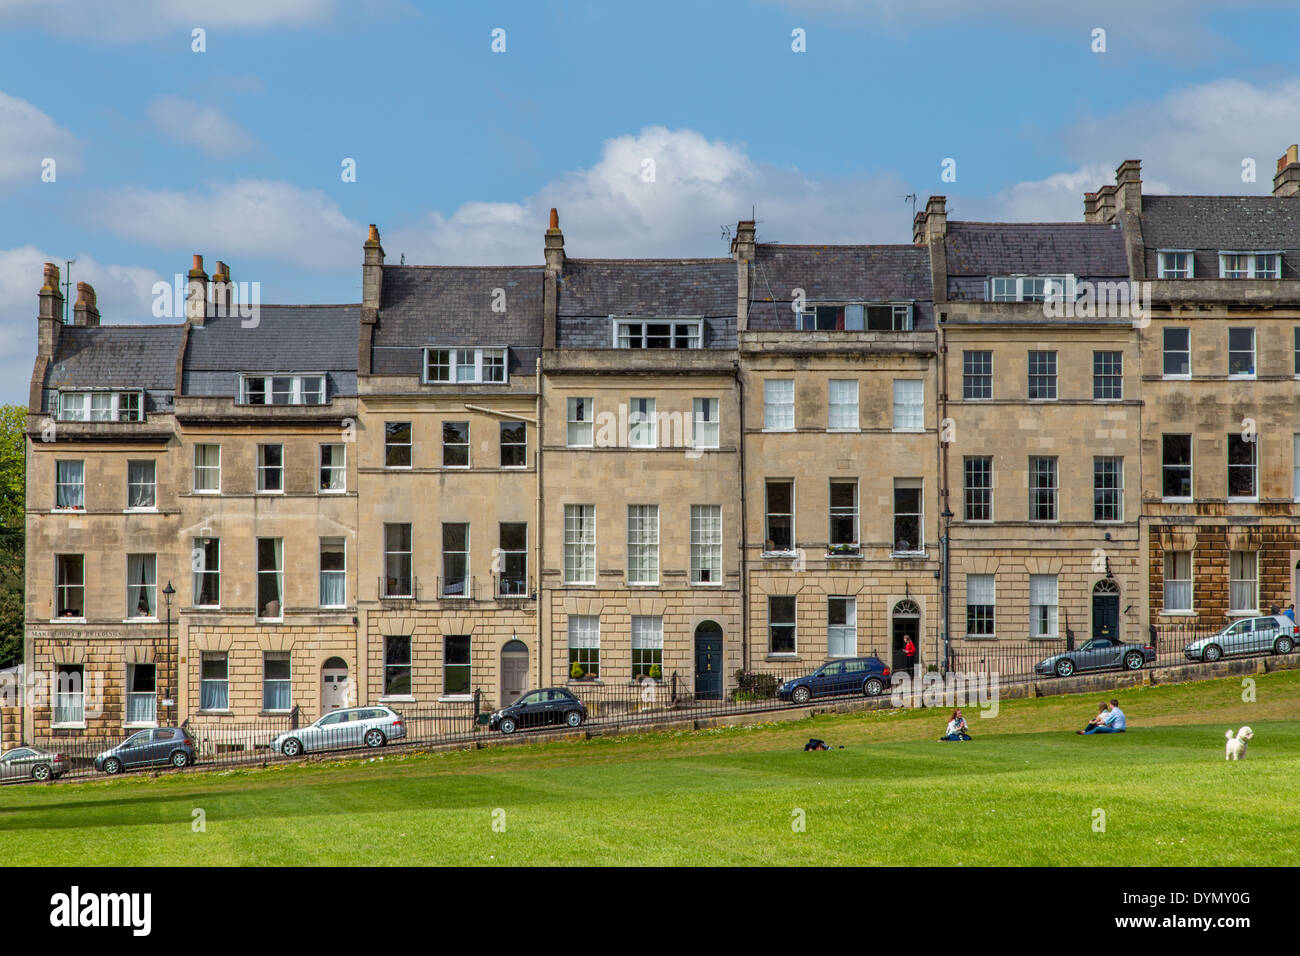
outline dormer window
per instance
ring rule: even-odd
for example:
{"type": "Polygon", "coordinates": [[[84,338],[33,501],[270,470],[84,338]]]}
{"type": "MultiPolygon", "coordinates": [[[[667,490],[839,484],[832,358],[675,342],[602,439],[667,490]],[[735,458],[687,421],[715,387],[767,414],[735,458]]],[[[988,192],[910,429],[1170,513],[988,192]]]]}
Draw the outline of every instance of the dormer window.
{"type": "Polygon", "coordinates": [[[446,348],[432,347],[425,349],[425,372],[424,383],[429,384],[504,384],[507,380],[507,348],[446,348]]]}
{"type": "Polygon", "coordinates": [[[247,374],[241,375],[240,382],[239,403],[246,405],[321,405],[325,403],[325,375],[317,373],[280,375],[247,374]]]}
{"type": "Polygon", "coordinates": [[[1189,279],[1194,278],[1194,256],[1192,250],[1159,250],[1158,255],[1158,279],[1189,279]]]}
{"type": "Polygon", "coordinates": [[[800,313],[799,329],[805,331],[911,331],[913,327],[913,312],[911,303],[849,303],[830,305],[815,305],[800,313]]]}
{"type": "Polygon", "coordinates": [[[999,302],[1023,302],[1072,301],[1077,298],[1075,275],[1012,275],[989,278],[986,288],[986,301],[999,302]]]}
{"type": "Polygon", "coordinates": [[[703,321],[699,319],[687,320],[635,320],[613,319],[614,347],[629,349],[697,349],[702,347],[703,333],[703,321]]]}
{"type": "Polygon", "coordinates": [[[1281,275],[1281,252],[1220,252],[1220,279],[1279,279],[1281,275]]]}
{"type": "Polygon", "coordinates": [[[144,406],[143,390],[119,391],[96,390],[92,391],[60,391],[57,396],[57,419],[61,421],[82,422],[138,422],[144,420],[143,410],[144,406]]]}

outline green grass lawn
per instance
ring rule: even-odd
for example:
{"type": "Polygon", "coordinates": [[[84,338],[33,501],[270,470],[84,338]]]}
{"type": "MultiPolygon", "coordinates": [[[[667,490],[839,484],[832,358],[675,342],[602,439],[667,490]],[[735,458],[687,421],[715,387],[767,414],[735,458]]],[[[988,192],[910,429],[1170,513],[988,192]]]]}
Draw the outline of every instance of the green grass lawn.
{"type": "Polygon", "coordinates": [[[937,710],[835,715],[742,728],[657,733],[441,754],[386,754],[384,759],[277,765],[269,768],[138,776],[92,783],[0,788],[0,852],[6,865],[576,864],[1293,865],[1300,863],[1300,822],[1294,808],[1300,764],[1300,670],[1259,676],[1256,702],[1243,703],[1240,678],[1124,691],[1119,695],[1132,729],[1125,735],[1078,737],[1073,733],[1094,711],[1101,694],[1004,702],[996,719],[981,719],[968,707],[973,743],[938,743],[947,714],[937,710]],[[1257,733],[1246,762],[1224,761],[1224,730],[1247,722],[1257,733]],[[806,753],[800,748],[811,735],[845,749],[806,753]],[[192,828],[195,809],[205,812],[206,832],[192,828]],[[1097,810],[1105,812],[1105,832],[1093,831],[1097,810]],[[497,811],[504,811],[504,830],[493,829],[497,811]],[[806,829],[795,832],[796,811],[801,811],[806,829]]]}

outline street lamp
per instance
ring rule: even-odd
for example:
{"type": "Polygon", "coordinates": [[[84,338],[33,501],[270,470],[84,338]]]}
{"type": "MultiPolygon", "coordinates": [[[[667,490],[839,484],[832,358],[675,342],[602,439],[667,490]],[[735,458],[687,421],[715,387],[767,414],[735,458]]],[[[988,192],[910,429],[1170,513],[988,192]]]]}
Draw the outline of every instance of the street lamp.
{"type": "Polygon", "coordinates": [[[944,527],[941,539],[942,583],[943,629],[944,655],[942,673],[946,676],[949,669],[951,658],[950,633],[950,525],[954,514],[946,504],[941,515],[944,521],[944,527]]]}
{"type": "MultiPolygon", "coordinates": [[[[166,639],[167,649],[171,650],[170,632],[171,628],[171,599],[176,592],[169,580],[162,592],[165,598],[166,606],[166,639]]],[[[174,680],[171,690],[172,723],[175,723],[177,705],[176,700],[179,687],[179,655],[173,652],[174,672],[174,680]]]]}

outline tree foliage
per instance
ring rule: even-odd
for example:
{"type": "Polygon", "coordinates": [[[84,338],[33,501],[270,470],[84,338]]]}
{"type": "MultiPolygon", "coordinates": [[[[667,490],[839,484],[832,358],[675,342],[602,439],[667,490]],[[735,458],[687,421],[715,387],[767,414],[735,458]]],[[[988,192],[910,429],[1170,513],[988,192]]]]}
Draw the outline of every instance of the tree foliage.
{"type": "Polygon", "coordinates": [[[21,406],[0,406],[0,668],[12,666],[22,662],[24,603],[25,472],[25,434],[27,410],[21,406]]]}

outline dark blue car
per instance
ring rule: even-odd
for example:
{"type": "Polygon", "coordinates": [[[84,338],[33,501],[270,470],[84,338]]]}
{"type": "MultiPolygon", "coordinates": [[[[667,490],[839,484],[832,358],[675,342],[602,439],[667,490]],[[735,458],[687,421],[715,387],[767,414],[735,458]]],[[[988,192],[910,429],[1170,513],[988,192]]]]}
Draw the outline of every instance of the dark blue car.
{"type": "Polygon", "coordinates": [[[811,674],[789,681],[779,687],[777,697],[802,705],[815,697],[849,694],[862,694],[868,697],[879,696],[890,684],[890,669],[875,656],[830,660],[811,674]]]}

